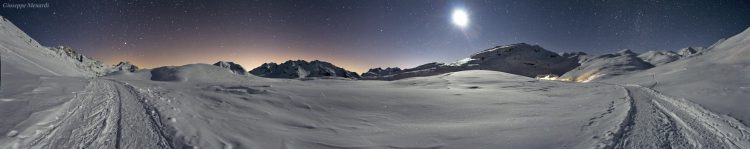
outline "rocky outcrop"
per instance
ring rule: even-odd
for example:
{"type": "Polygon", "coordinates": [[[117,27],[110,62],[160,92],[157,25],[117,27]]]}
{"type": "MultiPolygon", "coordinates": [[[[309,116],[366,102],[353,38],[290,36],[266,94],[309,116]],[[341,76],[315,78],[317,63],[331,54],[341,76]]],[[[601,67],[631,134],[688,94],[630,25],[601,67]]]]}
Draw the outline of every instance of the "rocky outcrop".
{"type": "Polygon", "coordinates": [[[123,61],[125,62],[120,62],[112,67],[110,71],[110,72],[125,71],[130,72],[134,72],[140,69],[135,65],[134,65],[127,61],[123,61]]]}
{"type": "Polygon", "coordinates": [[[64,46],[58,46],[54,47],[47,48],[56,53],[60,57],[69,61],[73,63],[80,71],[88,73],[94,76],[101,76],[105,75],[110,72],[110,68],[104,65],[101,61],[95,60],[77,52],[72,48],[64,46]]]}
{"type": "Polygon", "coordinates": [[[213,64],[214,66],[218,66],[226,69],[232,72],[233,73],[241,75],[245,75],[246,74],[246,70],[240,65],[232,62],[224,61],[220,61],[213,64]]]}
{"type": "Polygon", "coordinates": [[[364,78],[375,78],[384,76],[393,75],[398,73],[402,71],[403,70],[397,67],[390,67],[383,69],[379,67],[377,68],[369,69],[369,70],[361,75],[364,78]]]}
{"type": "Polygon", "coordinates": [[[344,69],[327,62],[316,60],[308,62],[303,60],[298,60],[294,61],[290,60],[280,64],[272,63],[266,63],[250,71],[251,74],[262,77],[273,78],[313,78],[311,77],[322,78],[330,77],[339,78],[344,78],[357,79],[361,77],[358,74],[344,69]]]}

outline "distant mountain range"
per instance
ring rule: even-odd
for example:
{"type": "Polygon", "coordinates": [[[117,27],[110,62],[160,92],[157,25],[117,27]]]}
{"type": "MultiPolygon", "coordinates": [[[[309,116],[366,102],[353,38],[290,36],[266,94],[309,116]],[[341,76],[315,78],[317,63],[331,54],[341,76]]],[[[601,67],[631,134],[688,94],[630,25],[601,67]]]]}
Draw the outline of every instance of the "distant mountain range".
{"type": "MultiPolygon", "coordinates": [[[[467,58],[451,63],[432,62],[412,68],[402,69],[397,67],[377,68],[370,69],[360,75],[325,61],[315,60],[311,61],[299,60],[290,60],[280,64],[274,63],[265,63],[247,72],[241,65],[227,61],[219,61],[212,65],[224,68],[237,75],[245,75],[250,74],[261,77],[298,79],[303,78],[340,78],[378,80],[394,80],[406,78],[428,76],[466,70],[489,70],[498,71],[530,77],[547,76],[553,76],[561,80],[576,81],[590,81],[595,79],[626,74],[631,72],[644,70],[681,60],[701,55],[709,48],[695,47],[689,47],[675,51],[650,51],[640,54],[627,50],[623,50],[615,53],[596,56],[590,56],[583,52],[563,53],[558,54],[545,49],[540,46],[523,43],[518,43],[493,47],[468,56],[467,58]]],[[[40,68],[65,68],[58,70],[38,70],[34,67],[22,68],[34,73],[93,77],[106,75],[115,72],[132,72],[139,71],[138,67],[128,62],[121,62],[115,65],[109,66],[77,52],[73,48],[63,46],[53,47],[44,47],[20,30],[7,20],[3,19],[4,35],[8,41],[7,46],[26,47],[31,50],[20,51],[6,50],[14,55],[19,55],[25,61],[34,63],[22,64],[45,66],[40,68]],[[37,55],[54,55],[53,61],[45,60],[36,60],[37,55]]]]}

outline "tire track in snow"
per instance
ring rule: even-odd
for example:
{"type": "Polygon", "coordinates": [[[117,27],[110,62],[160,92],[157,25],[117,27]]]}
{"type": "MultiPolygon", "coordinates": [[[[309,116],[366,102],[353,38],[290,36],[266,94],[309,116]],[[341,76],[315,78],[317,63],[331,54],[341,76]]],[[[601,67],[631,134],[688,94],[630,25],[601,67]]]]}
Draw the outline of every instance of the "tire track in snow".
{"type": "Polygon", "coordinates": [[[174,138],[164,129],[165,127],[161,121],[161,117],[158,109],[152,105],[148,103],[147,99],[133,86],[123,82],[112,80],[107,80],[118,85],[121,89],[129,92],[129,94],[133,95],[134,99],[133,101],[137,101],[137,105],[135,107],[131,107],[134,111],[134,109],[138,109],[144,111],[145,111],[146,115],[145,119],[149,122],[146,128],[150,128],[149,132],[156,133],[151,135],[156,135],[157,145],[161,148],[175,148],[172,139],[174,138]]]}
{"type": "MultiPolygon", "coordinates": [[[[629,127],[633,125],[633,121],[636,109],[635,104],[628,90],[621,86],[613,85],[617,87],[622,90],[624,97],[618,98],[622,100],[620,101],[614,100],[608,105],[607,110],[595,117],[590,118],[588,123],[582,127],[582,130],[595,129],[594,126],[601,125],[606,125],[612,123],[606,121],[610,117],[615,120],[614,127],[606,128],[605,133],[595,133],[593,137],[595,143],[592,148],[596,148],[600,149],[605,148],[609,149],[614,147],[627,131],[629,127]]],[[[611,83],[606,85],[612,85],[611,83]]]]}
{"type": "Polygon", "coordinates": [[[21,137],[16,141],[20,148],[172,148],[159,125],[154,125],[153,121],[158,118],[158,113],[149,111],[143,100],[133,88],[113,81],[94,79],[86,88],[86,93],[76,97],[67,103],[68,107],[61,110],[64,114],[58,119],[52,122],[50,126],[35,130],[25,130],[29,132],[35,132],[26,137],[21,137]]]}
{"type": "Polygon", "coordinates": [[[641,93],[626,86],[624,86],[633,102],[631,106],[632,111],[629,113],[628,117],[621,126],[621,131],[616,138],[616,143],[608,148],[678,148],[691,147],[690,143],[680,131],[681,127],[677,126],[673,118],[669,117],[667,113],[653,104],[650,100],[649,96],[645,96],[641,93]]]}
{"type": "Polygon", "coordinates": [[[621,124],[621,131],[615,134],[614,143],[604,148],[750,148],[750,136],[748,131],[748,127],[732,117],[716,114],[698,105],[684,99],[678,99],[664,95],[655,90],[637,85],[625,85],[628,95],[632,99],[633,103],[630,108],[633,114],[629,114],[621,124]]]}

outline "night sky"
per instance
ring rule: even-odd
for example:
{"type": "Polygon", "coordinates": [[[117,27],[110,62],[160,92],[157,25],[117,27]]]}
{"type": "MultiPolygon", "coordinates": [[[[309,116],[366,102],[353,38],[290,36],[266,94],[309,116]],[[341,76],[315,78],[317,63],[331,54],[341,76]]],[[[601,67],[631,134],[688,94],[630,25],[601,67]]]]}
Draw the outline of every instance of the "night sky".
{"type": "Polygon", "coordinates": [[[127,60],[145,68],[196,63],[211,63],[221,60],[236,61],[249,70],[265,62],[281,62],[292,59],[324,60],[354,71],[362,72],[369,68],[389,66],[410,67],[429,62],[448,62],[464,58],[480,50],[500,45],[522,42],[536,44],[555,52],[583,51],[592,54],[603,54],[626,48],[641,52],[649,50],[674,50],[690,46],[708,46],[718,40],[738,33],[750,26],[750,2],[739,0],[596,0],[523,0],[453,1],[431,0],[348,0],[332,1],[310,0],[289,1],[281,0],[258,1],[238,0],[184,1],[68,0],[35,0],[15,1],[3,0],[2,3],[49,3],[50,8],[0,9],[0,14],[8,18],[34,38],[46,46],[66,45],[78,49],[89,56],[102,60],[109,64],[127,60]],[[456,25],[451,20],[452,11],[464,9],[469,14],[469,23],[464,29],[456,25]]]}

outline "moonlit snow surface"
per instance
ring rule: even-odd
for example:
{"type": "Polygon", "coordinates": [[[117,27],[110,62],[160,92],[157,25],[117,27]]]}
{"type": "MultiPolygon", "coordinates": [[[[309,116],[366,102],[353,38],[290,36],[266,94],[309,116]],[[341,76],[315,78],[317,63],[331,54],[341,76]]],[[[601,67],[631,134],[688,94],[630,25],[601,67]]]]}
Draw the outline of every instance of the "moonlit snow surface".
{"type": "MultiPolygon", "coordinates": [[[[750,128],[746,127],[748,84],[748,50],[750,30],[719,43],[700,55],[643,70],[639,69],[632,71],[613,69],[606,71],[622,73],[605,80],[594,79],[589,83],[582,83],[538,80],[525,76],[486,70],[468,70],[387,81],[313,78],[299,79],[275,79],[239,74],[226,67],[203,64],[164,67],[151,70],[123,71],[100,77],[90,77],[90,69],[80,69],[75,63],[42,47],[8,21],[2,21],[0,33],[1,78],[0,91],[0,148],[374,148],[750,148],[750,128]],[[721,72],[723,77],[708,77],[721,72]]],[[[619,66],[636,56],[624,54],[600,57],[589,68],[619,66]]]]}

